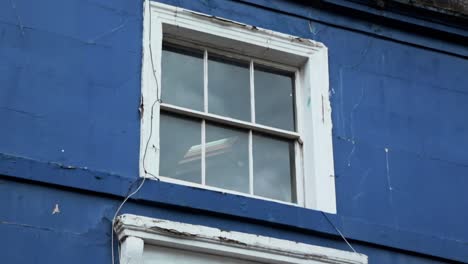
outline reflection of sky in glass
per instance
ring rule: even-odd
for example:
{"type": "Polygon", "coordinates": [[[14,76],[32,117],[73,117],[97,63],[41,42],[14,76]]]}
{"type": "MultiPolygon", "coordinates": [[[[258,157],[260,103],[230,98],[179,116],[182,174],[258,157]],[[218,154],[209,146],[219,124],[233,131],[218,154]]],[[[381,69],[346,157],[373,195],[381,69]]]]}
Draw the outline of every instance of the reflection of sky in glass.
{"type": "Polygon", "coordinates": [[[288,202],[294,202],[294,199],[292,191],[293,182],[292,181],[293,176],[294,148],[292,143],[285,141],[254,134],[253,142],[254,194],[260,196],[288,202]]]}
{"type": "Polygon", "coordinates": [[[162,101],[168,103],[200,111],[203,111],[203,52],[195,52],[168,46],[165,46],[162,54],[162,101]]]}
{"type": "Polygon", "coordinates": [[[239,63],[228,60],[210,56],[208,63],[208,108],[210,113],[238,119],[246,121],[250,121],[250,82],[249,63],[239,63]]]}
{"type": "Polygon", "coordinates": [[[196,146],[200,146],[201,142],[201,124],[200,122],[161,113],[160,124],[160,175],[167,177],[173,178],[196,183],[201,183],[201,152],[193,151],[196,146]]]}
{"type": "Polygon", "coordinates": [[[293,77],[268,71],[255,67],[254,75],[255,101],[255,110],[256,122],[260,124],[270,126],[287,130],[294,131],[294,107],[293,84],[293,77]]]}
{"type": "Polygon", "coordinates": [[[248,153],[248,135],[247,131],[229,129],[209,124],[206,124],[206,185],[247,193],[249,190],[249,176],[248,153]]]}

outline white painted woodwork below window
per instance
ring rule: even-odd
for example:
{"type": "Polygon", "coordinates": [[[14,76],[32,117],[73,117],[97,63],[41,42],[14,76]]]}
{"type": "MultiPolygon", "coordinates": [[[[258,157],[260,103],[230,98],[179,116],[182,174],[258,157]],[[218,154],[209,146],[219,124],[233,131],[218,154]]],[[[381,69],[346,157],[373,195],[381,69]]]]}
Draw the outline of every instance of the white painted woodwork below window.
{"type": "Polygon", "coordinates": [[[219,229],[139,216],[126,214],[118,217],[116,224],[116,232],[122,244],[120,263],[141,264],[156,264],[160,263],[183,264],[213,263],[246,264],[262,263],[267,264],[320,264],[324,263],[333,264],[367,264],[367,255],[317,246],[279,239],[232,231],[223,231],[219,229]]]}

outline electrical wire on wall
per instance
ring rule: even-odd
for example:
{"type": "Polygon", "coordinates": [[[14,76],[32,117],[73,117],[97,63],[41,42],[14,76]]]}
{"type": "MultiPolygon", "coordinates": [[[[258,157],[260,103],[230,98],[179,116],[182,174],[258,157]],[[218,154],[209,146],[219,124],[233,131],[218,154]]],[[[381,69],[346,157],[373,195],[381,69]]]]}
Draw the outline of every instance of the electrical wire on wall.
{"type": "MultiPolygon", "coordinates": [[[[156,75],[154,66],[151,36],[151,27],[152,25],[150,9],[150,0],[145,0],[144,7],[144,14],[148,9],[149,15],[149,29],[148,27],[149,35],[149,47],[150,57],[152,72],[156,86],[156,100],[152,103],[150,111],[151,111],[150,126],[150,131],[148,139],[146,142],[143,157],[142,163],[143,169],[145,173],[145,177],[140,178],[133,182],[131,186],[140,180],[142,181],[134,191],[129,193],[118,207],[114,215],[112,220],[111,245],[111,250],[112,264],[115,264],[114,241],[115,230],[114,230],[116,218],[127,201],[141,190],[146,181],[146,176],[148,175],[154,178],[159,181],[159,177],[151,173],[146,170],[146,157],[151,139],[153,135],[153,122],[154,108],[156,104],[161,103],[161,99],[159,97],[159,87],[158,80],[156,75]]],[[[120,246],[118,243],[118,252],[120,255],[120,246]]],[[[160,149],[155,149],[158,151],[160,149]]],[[[117,260],[120,258],[118,256],[117,260]]]]}
{"type": "MultiPolygon", "coordinates": [[[[114,234],[115,236],[114,229],[115,221],[118,215],[118,214],[124,205],[127,201],[129,199],[134,195],[140,191],[144,184],[146,179],[144,176],[139,186],[132,192],[127,196],[119,206],[116,211],[112,220],[112,225],[111,244],[112,264],[115,264],[114,247],[114,234]]],[[[120,254],[120,246],[118,246],[119,250],[118,250],[120,254]]]]}
{"type": "Polygon", "coordinates": [[[333,228],[334,228],[345,242],[351,249],[354,253],[358,253],[356,251],[348,241],[344,235],[342,233],[333,223],[326,214],[323,211],[321,212],[322,214],[333,228]]]}

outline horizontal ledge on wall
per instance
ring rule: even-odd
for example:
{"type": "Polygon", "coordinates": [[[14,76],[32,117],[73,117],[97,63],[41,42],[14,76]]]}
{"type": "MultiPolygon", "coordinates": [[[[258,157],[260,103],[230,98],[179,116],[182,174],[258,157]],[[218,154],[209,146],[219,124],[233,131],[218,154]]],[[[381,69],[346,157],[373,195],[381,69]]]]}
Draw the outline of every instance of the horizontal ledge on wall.
{"type": "Polygon", "coordinates": [[[311,4],[307,6],[303,4],[286,3],[285,1],[279,1],[273,5],[269,1],[261,0],[235,0],[243,4],[255,6],[316,22],[375,36],[432,50],[465,58],[468,57],[468,51],[464,43],[465,43],[468,36],[468,30],[456,28],[439,23],[427,21],[388,11],[375,10],[374,8],[349,1],[335,0],[326,0],[322,1],[320,7],[316,7],[311,4]],[[456,39],[460,44],[454,44],[446,39],[456,39]],[[379,22],[374,20],[379,17],[379,22]],[[341,13],[332,13],[340,11],[341,9],[341,13]],[[435,38],[436,34],[440,38],[435,38]]]}
{"type": "MultiPolygon", "coordinates": [[[[234,216],[256,221],[280,225],[287,227],[301,229],[333,236],[339,239],[339,236],[321,212],[289,205],[235,195],[157,181],[147,181],[141,190],[133,197],[137,200],[199,210],[208,212],[234,216]]],[[[129,186],[139,179],[137,172],[130,178],[119,175],[51,162],[44,162],[0,153],[0,178],[12,180],[26,180],[109,195],[123,197],[127,194],[129,186]]],[[[353,240],[451,260],[464,261],[468,258],[468,252],[466,246],[467,241],[452,240],[393,228],[338,215],[328,214],[329,219],[338,227],[347,238],[353,240]]]]}

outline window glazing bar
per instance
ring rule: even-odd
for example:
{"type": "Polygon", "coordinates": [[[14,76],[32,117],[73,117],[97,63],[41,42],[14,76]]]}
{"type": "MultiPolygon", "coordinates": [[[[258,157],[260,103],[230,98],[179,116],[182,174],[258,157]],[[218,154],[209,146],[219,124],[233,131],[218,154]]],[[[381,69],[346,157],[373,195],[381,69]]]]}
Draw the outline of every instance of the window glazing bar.
{"type": "Polygon", "coordinates": [[[255,124],[256,123],[255,116],[255,98],[254,79],[254,65],[253,60],[250,60],[250,68],[249,66],[250,72],[250,98],[251,116],[251,122],[255,124]]]}
{"type": "MultiPolygon", "coordinates": [[[[254,190],[253,169],[253,134],[252,130],[249,130],[248,154],[249,156],[249,192],[252,196],[254,194],[254,190]]],[[[253,60],[250,60],[250,64],[249,68],[250,72],[250,99],[251,117],[251,121],[254,125],[256,123],[255,116],[255,100],[254,79],[254,65],[253,60]]]]}
{"type": "Polygon", "coordinates": [[[202,149],[201,154],[201,183],[202,185],[206,185],[206,159],[205,161],[206,155],[206,121],[204,120],[202,120],[201,125],[201,145],[202,149]]]}
{"type": "Polygon", "coordinates": [[[205,113],[208,113],[208,52],[205,48],[204,53],[204,77],[203,75],[204,81],[204,97],[203,95],[204,101],[204,108],[203,108],[205,113]]]}
{"type": "Polygon", "coordinates": [[[254,195],[254,189],[253,170],[253,134],[252,130],[249,130],[249,140],[248,144],[249,152],[249,194],[254,195]]]}
{"type": "Polygon", "coordinates": [[[208,121],[212,121],[216,123],[254,131],[263,133],[267,135],[275,136],[283,138],[288,139],[300,140],[300,134],[296,132],[289,131],[271,127],[253,123],[230,118],[209,113],[207,113],[173,105],[165,103],[161,103],[160,110],[174,113],[206,120],[208,121]]]}
{"type": "MultiPolygon", "coordinates": [[[[201,183],[202,185],[206,185],[206,122],[203,118],[201,125],[201,143],[202,147],[201,156],[201,183]]],[[[208,113],[208,53],[206,49],[204,50],[203,67],[204,67],[203,74],[204,74],[203,79],[203,109],[205,113],[208,113]]]]}

